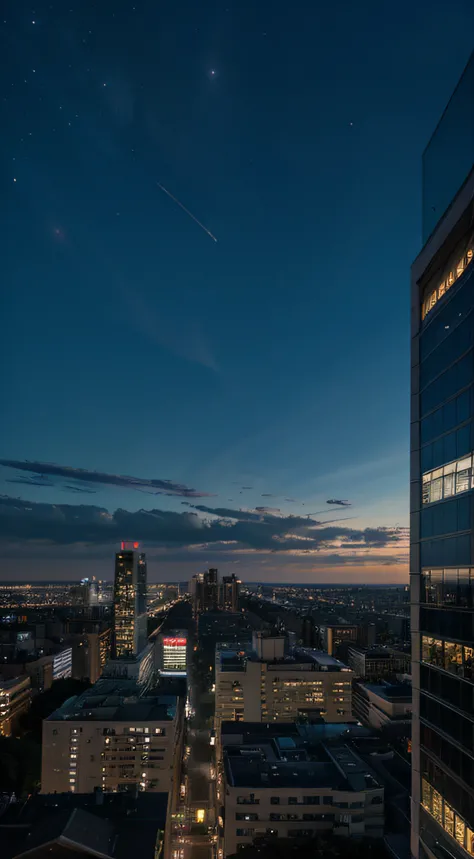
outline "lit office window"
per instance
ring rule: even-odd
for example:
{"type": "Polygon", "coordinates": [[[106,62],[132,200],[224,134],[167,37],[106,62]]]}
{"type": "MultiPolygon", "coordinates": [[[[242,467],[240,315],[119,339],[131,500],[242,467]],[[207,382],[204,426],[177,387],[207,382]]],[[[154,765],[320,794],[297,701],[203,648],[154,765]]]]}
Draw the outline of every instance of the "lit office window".
{"type": "Polygon", "coordinates": [[[454,811],[445,801],[444,808],[444,827],[447,832],[454,838],[454,811]]]}
{"type": "Polygon", "coordinates": [[[422,320],[424,320],[429,312],[434,308],[437,303],[446,293],[463,273],[472,261],[474,254],[474,248],[469,248],[464,256],[459,260],[443,282],[433,291],[427,297],[423,302],[422,307],[422,320]]]}
{"type": "Polygon", "coordinates": [[[472,453],[468,456],[426,473],[422,475],[422,504],[431,503],[465,492],[474,487],[474,483],[472,469],[472,453]]]}

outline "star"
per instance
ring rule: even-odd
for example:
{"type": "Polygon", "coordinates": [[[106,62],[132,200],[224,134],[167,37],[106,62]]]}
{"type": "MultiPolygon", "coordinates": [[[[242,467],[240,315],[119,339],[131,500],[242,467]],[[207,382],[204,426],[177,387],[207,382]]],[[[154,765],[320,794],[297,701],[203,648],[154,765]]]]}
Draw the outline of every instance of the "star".
{"type": "Polygon", "coordinates": [[[16,183],[17,181],[17,179],[15,178],[13,178],[13,182],[16,183]]]}

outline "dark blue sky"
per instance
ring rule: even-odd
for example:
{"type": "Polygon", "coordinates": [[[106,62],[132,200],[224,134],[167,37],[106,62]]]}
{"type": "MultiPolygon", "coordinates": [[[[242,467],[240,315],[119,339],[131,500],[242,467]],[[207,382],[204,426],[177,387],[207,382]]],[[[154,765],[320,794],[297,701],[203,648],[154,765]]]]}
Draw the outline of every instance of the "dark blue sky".
{"type": "Polygon", "coordinates": [[[0,450],[4,463],[30,461],[27,472],[3,465],[0,472],[1,577],[107,573],[117,538],[142,539],[156,578],[184,577],[212,562],[250,578],[328,580],[404,579],[406,572],[406,533],[408,502],[409,265],[421,246],[421,154],[474,46],[474,8],[470,0],[293,2],[178,2],[62,0],[55,3],[7,3],[2,25],[1,208],[3,301],[0,450]],[[169,481],[216,497],[201,499],[204,511],[181,506],[186,490],[156,496],[106,477],[117,474],[169,481]],[[218,238],[217,244],[157,187],[159,181],[218,238]],[[50,474],[45,462],[106,475],[50,474]],[[326,504],[331,497],[351,500],[348,512],[326,504]],[[327,510],[307,526],[297,517],[327,510]],[[281,511],[252,516],[258,505],[281,511]],[[324,526],[339,514],[352,520],[324,526]]]}

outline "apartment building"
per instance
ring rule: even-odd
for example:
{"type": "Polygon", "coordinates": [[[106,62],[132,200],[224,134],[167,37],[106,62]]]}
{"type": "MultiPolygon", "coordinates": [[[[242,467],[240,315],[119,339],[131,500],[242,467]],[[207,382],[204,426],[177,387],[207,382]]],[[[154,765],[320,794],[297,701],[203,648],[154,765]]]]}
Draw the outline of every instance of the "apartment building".
{"type": "Polygon", "coordinates": [[[215,700],[215,727],[217,736],[222,722],[226,720],[259,722],[264,721],[291,721],[303,717],[309,721],[322,718],[328,722],[343,722],[352,719],[352,686],[353,672],[343,663],[323,652],[304,648],[288,648],[288,640],[283,636],[264,636],[260,633],[254,633],[251,645],[244,645],[233,648],[218,645],[216,651],[215,700]]]}
{"type": "Polygon", "coordinates": [[[28,710],[31,700],[31,685],[29,676],[23,675],[19,677],[7,679],[0,679],[0,736],[10,736],[16,728],[19,717],[28,710]]]}
{"type": "Polygon", "coordinates": [[[140,698],[135,680],[102,679],[85,692],[67,701],[43,722],[43,742],[41,793],[68,792],[89,793],[98,788],[111,792],[137,788],[142,791],[168,792],[174,798],[178,792],[182,755],[184,708],[182,699],[173,696],[155,695],[140,698]]]}
{"type": "Polygon", "coordinates": [[[341,738],[308,744],[304,726],[242,724],[240,737],[231,729],[228,733],[225,722],[220,733],[223,752],[223,769],[218,786],[218,796],[221,804],[218,819],[218,859],[235,853],[258,837],[266,835],[305,840],[325,831],[350,837],[367,836],[382,837],[384,821],[384,788],[362,760],[341,738]]]}

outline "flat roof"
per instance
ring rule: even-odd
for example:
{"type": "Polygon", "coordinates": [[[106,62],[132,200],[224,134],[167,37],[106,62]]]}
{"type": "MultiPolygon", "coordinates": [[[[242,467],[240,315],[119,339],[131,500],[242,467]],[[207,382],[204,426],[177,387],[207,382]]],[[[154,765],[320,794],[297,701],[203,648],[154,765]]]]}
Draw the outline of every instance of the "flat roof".
{"type": "Polygon", "coordinates": [[[402,702],[411,703],[412,699],[412,689],[411,685],[406,683],[394,684],[381,684],[359,683],[359,686],[367,690],[389,702],[395,701],[402,702]]]}
{"type": "MultiPolygon", "coordinates": [[[[264,730],[258,731],[259,723],[223,723],[222,735],[227,783],[235,787],[269,788],[276,787],[312,787],[353,791],[357,792],[380,788],[377,778],[367,765],[347,743],[352,733],[348,726],[342,725],[347,730],[317,733],[295,723],[264,725],[264,730]],[[226,734],[226,726],[233,724],[238,725],[238,729],[226,734]]],[[[362,735],[367,736],[370,732],[364,729],[362,735]]],[[[338,724],[332,728],[341,728],[338,724]]]]}
{"type": "Polygon", "coordinates": [[[321,788],[336,789],[340,788],[344,789],[342,777],[336,766],[331,763],[305,761],[266,763],[245,760],[241,757],[227,757],[225,762],[228,780],[233,787],[272,788],[292,787],[297,788],[321,788]]]}
{"type": "Polygon", "coordinates": [[[130,721],[134,722],[149,721],[172,721],[176,714],[178,699],[176,695],[153,695],[140,697],[137,685],[134,681],[106,679],[101,678],[89,689],[80,695],[70,698],[49,716],[47,721],[130,721]]]}

